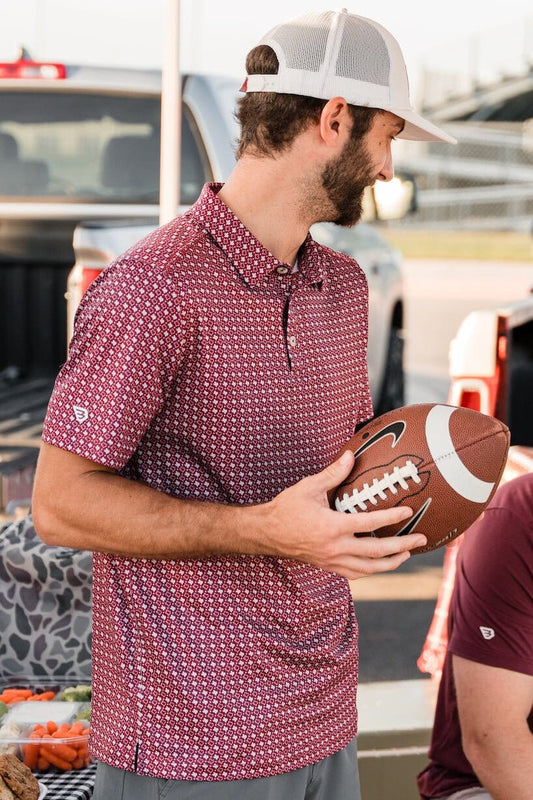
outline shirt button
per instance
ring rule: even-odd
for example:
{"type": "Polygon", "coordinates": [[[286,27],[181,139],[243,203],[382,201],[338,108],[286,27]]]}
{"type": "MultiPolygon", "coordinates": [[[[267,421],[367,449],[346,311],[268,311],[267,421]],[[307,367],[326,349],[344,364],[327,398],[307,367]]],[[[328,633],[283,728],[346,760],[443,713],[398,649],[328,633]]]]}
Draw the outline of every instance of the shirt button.
{"type": "Polygon", "coordinates": [[[276,271],[278,275],[287,275],[289,272],[289,266],[279,265],[280,266],[276,267],[276,271]]]}
{"type": "Polygon", "coordinates": [[[293,335],[289,337],[288,341],[290,346],[294,348],[295,346],[296,348],[296,336],[293,335]]]}

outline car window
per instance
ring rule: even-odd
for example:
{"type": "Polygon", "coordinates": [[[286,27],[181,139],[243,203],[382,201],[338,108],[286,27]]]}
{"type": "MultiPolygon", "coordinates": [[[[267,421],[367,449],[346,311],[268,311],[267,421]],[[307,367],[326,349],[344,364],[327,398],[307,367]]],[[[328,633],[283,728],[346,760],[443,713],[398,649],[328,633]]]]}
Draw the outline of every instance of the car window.
{"type": "MultiPolygon", "coordinates": [[[[80,202],[117,203],[157,203],[159,195],[160,101],[158,96],[125,96],[109,93],[7,91],[2,93],[0,108],[0,195],[80,202]]],[[[182,123],[181,202],[190,204],[197,198],[204,183],[212,178],[207,159],[188,109],[183,107],[182,123]]]]}

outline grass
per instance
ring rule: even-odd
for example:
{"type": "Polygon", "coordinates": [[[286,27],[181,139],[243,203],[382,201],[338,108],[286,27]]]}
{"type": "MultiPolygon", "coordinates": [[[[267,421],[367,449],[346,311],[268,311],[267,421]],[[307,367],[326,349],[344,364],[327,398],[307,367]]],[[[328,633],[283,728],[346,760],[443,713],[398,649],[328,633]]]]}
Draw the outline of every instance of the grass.
{"type": "Polygon", "coordinates": [[[524,232],[462,231],[452,231],[385,227],[381,230],[387,240],[401,251],[405,258],[448,258],[490,260],[524,261],[533,263],[533,237],[524,232]]]}

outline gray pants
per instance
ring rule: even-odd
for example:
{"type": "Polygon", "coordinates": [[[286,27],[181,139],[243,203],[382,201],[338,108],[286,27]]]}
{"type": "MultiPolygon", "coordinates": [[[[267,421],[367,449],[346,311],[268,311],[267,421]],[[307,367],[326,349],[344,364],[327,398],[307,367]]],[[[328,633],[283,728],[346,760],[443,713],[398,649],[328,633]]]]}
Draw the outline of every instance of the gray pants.
{"type": "Polygon", "coordinates": [[[357,762],[357,748],[355,738],[346,748],[316,764],[276,776],[245,780],[204,782],[160,779],[140,775],[115,768],[103,763],[98,763],[93,800],[361,800],[357,762]]]}

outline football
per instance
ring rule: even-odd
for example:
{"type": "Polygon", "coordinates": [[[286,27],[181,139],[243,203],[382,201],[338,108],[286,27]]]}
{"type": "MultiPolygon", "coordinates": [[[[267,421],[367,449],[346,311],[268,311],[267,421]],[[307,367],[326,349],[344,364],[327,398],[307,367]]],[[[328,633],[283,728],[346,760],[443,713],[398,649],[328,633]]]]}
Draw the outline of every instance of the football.
{"type": "Polygon", "coordinates": [[[338,455],[350,449],[355,455],[354,467],[347,479],[328,494],[329,505],[340,512],[357,513],[406,505],[413,509],[412,517],[400,523],[378,529],[373,535],[381,537],[405,535],[412,532],[423,533],[427,538],[427,545],[410,551],[415,554],[431,551],[448,543],[468,528],[482,512],[494,494],[502,475],[506,462],[510,438],[508,427],[497,419],[474,410],[443,404],[427,403],[408,405],[391,411],[370,421],[357,430],[338,455]]]}

